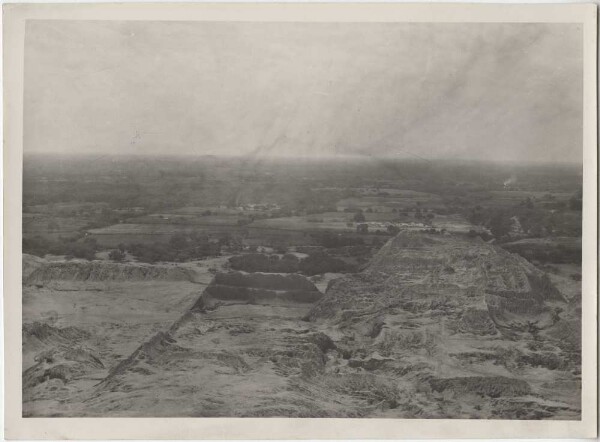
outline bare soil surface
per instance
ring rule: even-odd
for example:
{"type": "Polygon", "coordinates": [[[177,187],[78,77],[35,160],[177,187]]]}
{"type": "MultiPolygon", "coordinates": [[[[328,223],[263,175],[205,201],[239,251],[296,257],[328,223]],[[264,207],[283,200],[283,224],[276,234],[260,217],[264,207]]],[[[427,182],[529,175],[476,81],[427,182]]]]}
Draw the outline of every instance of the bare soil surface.
{"type": "Polygon", "coordinates": [[[24,259],[24,414],[28,416],[153,416],[329,417],[548,419],[578,419],[580,415],[581,364],[580,335],[580,285],[563,270],[548,275],[520,257],[485,242],[446,235],[402,232],[383,247],[361,273],[308,278],[298,275],[232,273],[225,267],[226,257],[194,263],[144,266],[130,263],[102,267],[102,261],[78,265],[64,262],[59,272],[48,260],[24,259]]]}

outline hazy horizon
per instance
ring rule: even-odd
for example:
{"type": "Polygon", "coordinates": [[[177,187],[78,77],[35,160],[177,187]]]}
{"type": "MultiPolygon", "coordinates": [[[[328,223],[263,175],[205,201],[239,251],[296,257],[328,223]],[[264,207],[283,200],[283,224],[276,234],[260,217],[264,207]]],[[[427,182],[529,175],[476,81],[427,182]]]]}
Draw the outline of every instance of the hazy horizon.
{"type": "Polygon", "coordinates": [[[24,152],[34,154],[142,155],[161,156],[249,156],[287,158],[368,157],[425,160],[469,160],[491,162],[562,163],[575,165],[582,163],[582,81],[583,63],[581,26],[574,24],[436,24],[378,23],[362,24],[43,21],[27,22],[25,52],[24,152]]]}
{"type": "Polygon", "coordinates": [[[342,154],[332,155],[309,156],[281,155],[274,154],[259,156],[248,154],[204,154],[184,153],[180,154],[158,153],[113,153],[91,152],[25,152],[23,157],[65,157],[75,159],[90,157],[93,161],[102,160],[133,160],[138,159],[161,160],[186,160],[199,161],[203,159],[224,160],[253,160],[248,166],[256,166],[257,160],[262,163],[294,160],[302,162],[325,162],[329,161],[366,162],[389,162],[441,165],[449,165],[454,166],[459,165],[470,166],[483,165],[491,167],[515,167],[519,168],[528,167],[551,167],[581,169],[583,163],[570,161],[556,162],[540,160],[536,161],[514,161],[509,160],[446,158],[422,159],[414,157],[393,157],[366,155],[346,155],[342,154]]]}

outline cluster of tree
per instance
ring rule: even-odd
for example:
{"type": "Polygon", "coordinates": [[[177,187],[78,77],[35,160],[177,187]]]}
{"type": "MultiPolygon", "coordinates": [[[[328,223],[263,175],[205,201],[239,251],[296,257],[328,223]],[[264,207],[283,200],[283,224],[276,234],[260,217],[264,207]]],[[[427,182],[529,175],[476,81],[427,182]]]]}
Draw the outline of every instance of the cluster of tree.
{"type": "Polygon", "coordinates": [[[486,227],[498,239],[506,237],[518,224],[522,230],[521,234],[528,237],[565,236],[581,236],[581,220],[575,215],[568,213],[550,211],[538,206],[532,207],[526,199],[522,204],[506,208],[484,208],[478,205],[469,210],[466,217],[473,225],[486,227]]]}
{"type": "Polygon", "coordinates": [[[237,225],[239,226],[243,226],[251,224],[254,220],[255,219],[254,216],[250,216],[252,217],[244,218],[239,218],[237,221],[237,225]]]}
{"type": "MultiPolygon", "coordinates": [[[[548,209],[559,210],[565,210],[568,204],[568,209],[574,211],[582,211],[582,191],[578,191],[569,198],[568,202],[562,201],[558,201],[554,195],[550,194],[545,195],[542,202],[542,206],[548,209]]],[[[529,197],[528,197],[519,203],[519,207],[524,207],[528,209],[534,209],[535,205],[533,200],[529,197]]]]}
{"type": "Polygon", "coordinates": [[[229,259],[229,263],[232,269],[250,272],[286,273],[293,273],[298,271],[300,259],[296,256],[292,254],[286,254],[281,257],[278,255],[270,255],[259,253],[247,254],[234,256],[229,259]]]}
{"type": "MultiPolygon", "coordinates": [[[[379,235],[395,235],[400,232],[400,228],[390,223],[385,230],[378,229],[371,232],[372,234],[379,235]]],[[[365,223],[359,223],[356,227],[356,232],[360,234],[369,234],[369,225],[365,223]]]]}
{"type": "Polygon", "coordinates": [[[529,244],[509,243],[502,246],[513,253],[517,253],[530,261],[536,261],[540,263],[581,263],[582,259],[582,254],[581,247],[575,243],[569,246],[561,244],[557,245],[547,244],[529,244]]]}
{"type": "Polygon", "coordinates": [[[520,206],[528,209],[532,209],[534,208],[534,204],[533,200],[529,197],[527,197],[527,198],[519,203],[520,206]]]}
{"type": "Polygon", "coordinates": [[[488,241],[494,238],[493,236],[484,231],[479,231],[481,232],[475,231],[477,230],[470,229],[467,235],[472,238],[479,237],[485,241],[488,241]]]}
{"type": "Polygon", "coordinates": [[[369,228],[368,224],[364,223],[360,223],[356,225],[356,232],[360,234],[366,234],[369,232],[369,228]]]}
{"type": "Polygon", "coordinates": [[[505,236],[511,231],[512,225],[511,215],[505,209],[485,209],[479,205],[469,210],[471,211],[467,214],[467,218],[471,224],[478,226],[486,226],[497,239],[505,236]]]}
{"type": "Polygon", "coordinates": [[[362,211],[363,210],[358,210],[353,217],[353,221],[359,223],[365,222],[366,220],[365,216],[362,211]]]}
{"type": "Polygon", "coordinates": [[[26,253],[42,257],[48,254],[57,255],[64,255],[67,259],[74,258],[80,258],[89,260],[93,260],[98,249],[98,245],[95,239],[78,236],[67,238],[60,238],[57,240],[50,240],[40,236],[36,236],[32,238],[23,238],[22,244],[24,253],[26,253]]]}
{"type": "Polygon", "coordinates": [[[331,256],[322,250],[311,254],[308,257],[300,259],[292,254],[286,254],[281,257],[277,255],[255,254],[238,255],[228,259],[232,269],[250,272],[283,273],[294,273],[299,272],[309,276],[330,272],[335,273],[356,272],[357,268],[356,264],[349,263],[339,258],[331,256]]]}
{"type": "Polygon", "coordinates": [[[305,258],[300,261],[299,269],[301,273],[310,276],[329,272],[332,273],[351,273],[359,271],[356,265],[349,263],[339,258],[330,256],[329,254],[323,252],[321,253],[314,253],[305,258]]]}
{"type": "Polygon", "coordinates": [[[304,213],[307,215],[311,215],[318,214],[326,212],[336,212],[337,208],[335,206],[331,205],[329,206],[325,206],[313,207],[305,210],[304,213]]]}
{"type": "Polygon", "coordinates": [[[109,259],[116,262],[120,262],[124,261],[126,257],[126,253],[124,245],[120,245],[118,249],[113,250],[109,252],[109,259]]]}
{"type": "Polygon", "coordinates": [[[148,244],[136,243],[121,247],[130,253],[135,256],[138,261],[152,263],[163,261],[181,262],[194,259],[199,259],[211,256],[218,256],[220,253],[222,242],[210,242],[206,236],[193,233],[189,234],[176,234],[172,236],[168,242],[156,242],[148,244]]]}
{"type": "Polygon", "coordinates": [[[124,217],[119,213],[112,209],[107,207],[103,207],[99,213],[94,214],[89,222],[85,227],[85,230],[104,227],[109,225],[116,224],[123,221],[127,217],[124,217]]]}
{"type": "Polygon", "coordinates": [[[417,219],[424,219],[428,221],[431,221],[435,216],[433,213],[429,212],[430,213],[425,213],[420,210],[420,208],[416,208],[415,211],[414,217],[417,219]]]}

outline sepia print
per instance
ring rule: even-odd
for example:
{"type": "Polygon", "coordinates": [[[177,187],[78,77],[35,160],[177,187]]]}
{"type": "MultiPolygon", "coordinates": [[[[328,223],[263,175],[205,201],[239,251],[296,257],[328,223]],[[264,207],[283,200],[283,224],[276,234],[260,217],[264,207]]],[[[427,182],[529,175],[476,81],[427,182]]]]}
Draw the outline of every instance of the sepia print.
{"type": "Polygon", "coordinates": [[[22,417],[228,417],[567,420],[582,420],[582,227],[584,151],[584,52],[582,23],[338,23],[231,21],[27,20],[24,33],[22,229],[22,417]]]}

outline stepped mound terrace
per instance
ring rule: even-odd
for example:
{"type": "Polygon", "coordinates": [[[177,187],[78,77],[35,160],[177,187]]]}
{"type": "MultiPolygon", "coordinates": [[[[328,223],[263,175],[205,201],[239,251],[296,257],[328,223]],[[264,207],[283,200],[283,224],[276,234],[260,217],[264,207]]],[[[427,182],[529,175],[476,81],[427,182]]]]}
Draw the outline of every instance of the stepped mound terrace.
{"type": "MultiPolygon", "coordinates": [[[[331,280],[323,295],[309,279],[297,274],[248,274],[221,269],[207,285],[171,323],[135,345],[127,355],[111,364],[95,351],[89,335],[74,328],[33,324],[23,331],[31,345],[43,350],[24,374],[25,395],[30,398],[25,411],[34,417],[46,414],[49,407],[35,407],[55,389],[62,399],[51,415],[84,416],[190,416],[293,417],[477,418],[512,419],[578,419],[580,415],[580,295],[564,295],[550,278],[524,259],[485,242],[452,236],[402,232],[385,244],[363,271],[331,280]],[[77,350],[64,347],[54,353],[47,348],[71,340],[84,343],[77,350]],[[85,377],[85,388],[73,389],[70,385],[85,377]]],[[[32,282],[43,281],[48,270],[35,269],[29,277],[32,282]]],[[[135,278],[147,278],[137,270],[135,278]]]]}

